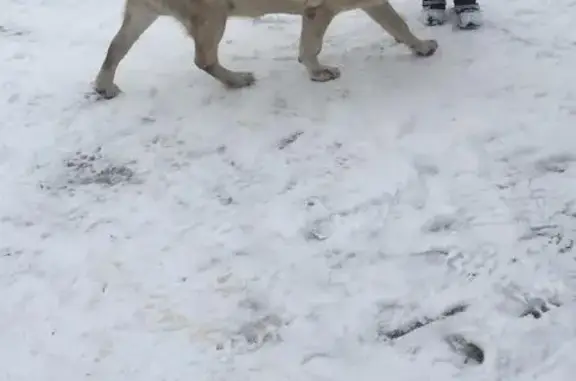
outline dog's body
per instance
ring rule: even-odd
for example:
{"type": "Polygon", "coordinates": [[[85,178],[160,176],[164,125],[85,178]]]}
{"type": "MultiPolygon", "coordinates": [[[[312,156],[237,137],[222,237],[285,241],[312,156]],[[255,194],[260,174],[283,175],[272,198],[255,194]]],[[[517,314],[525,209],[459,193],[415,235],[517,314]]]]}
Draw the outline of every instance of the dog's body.
{"type": "Polygon", "coordinates": [[[438,44],[433,40],[421,40],[417,38],[387,0],[125,0],[124,22],[111,43],[95,83],[95,90],[105,98],[114,98],[121,91],[114,83],[115,72],[120,62],[139,38],[159,16],[172,16],[184,26],[195,42],[195,62],[197,66],[227,86],[233,88],[239,88],[251,85],[255,80],[252,73],[231,71],[219,64],[218,47],[223,35],[228,17],[257,17],[273,13],[293,14],[302,15],[302,26],[298,61],[305,66],[311,79],[315,81],[328,81],[339,77],[341,72],[336,68],[323,65],[317,60],[321,50],[324,35],[332,19],[340,12],[360,8],[399,42],[404,43],[418,55],[427,56],[431,55],[436,51],[438,44]]]}

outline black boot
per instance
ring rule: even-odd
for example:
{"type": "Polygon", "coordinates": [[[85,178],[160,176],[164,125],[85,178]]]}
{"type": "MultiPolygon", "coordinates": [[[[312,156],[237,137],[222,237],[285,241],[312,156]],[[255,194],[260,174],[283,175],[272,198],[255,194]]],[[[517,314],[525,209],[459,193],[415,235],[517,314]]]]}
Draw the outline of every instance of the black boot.
{"type": "Polygon", "coordinates": [[[476,0],[454,0],[454,11],[456,18],[456,25],[461,29],[476,29],[483,25],[483,21],[482,14],[479,6],[476,0]]]}
{"type": "Polygon", "coordinates": [[[422,0],[423,14],[422,16],[424,24],[431,26],[441,25],[445,23],[447,19],[446,8],[446,0],[422,0]]]}

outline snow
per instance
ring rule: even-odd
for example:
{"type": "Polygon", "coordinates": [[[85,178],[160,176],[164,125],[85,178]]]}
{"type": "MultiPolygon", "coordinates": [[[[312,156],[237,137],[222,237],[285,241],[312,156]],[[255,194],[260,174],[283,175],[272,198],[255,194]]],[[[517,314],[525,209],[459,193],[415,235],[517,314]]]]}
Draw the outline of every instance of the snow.
{"type": "Polygon", "coordinates": [[[321,59],[344,70],[341,79],[325,84],[311,83],[296,59],[299,20],[289,15],[230,21],[221,50],[222,61],[233,70],[254,70],[258,80],[256,87],[230,92],[193,66],[193,44],[171,19],[160,20],[147,32],[119,68],[117,83],[125,93],[111,101],[95,101],[89,89],[120,19],[120,0],[2,0],[0,19],[0,177],[0,381],[81,380],[195,381],[504,380],[569,380],[576,370],[573,355],[576,348],[574,240],[576,236],[576,163],[574,123],[576,119],[576,30],[573,26],[574,0],[484,0],[485,28],[464,33],[447,26],[427,29],[418,22],[418,1],[393,1],[418,36],[438,39],[441,49],[431,58],[414,57],[363,14],[355,11],[337,17],[329,31],[321,59]],[[481,364],[453,343],[472,343],[484,351],[481,364]]]}

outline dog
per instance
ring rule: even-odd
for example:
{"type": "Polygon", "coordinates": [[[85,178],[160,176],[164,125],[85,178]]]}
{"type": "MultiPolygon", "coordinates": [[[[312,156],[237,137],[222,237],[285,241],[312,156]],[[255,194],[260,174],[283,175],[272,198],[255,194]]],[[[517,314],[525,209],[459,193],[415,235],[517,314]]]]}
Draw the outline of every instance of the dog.
{"type": "Polygon", "coordinates": [[[111,42],[94,84],[94,91],[107,100],[116,97],[121,91],[114,81],[118,65],[143,33],[161,16],[171,16],[182,24],[195,43],[195,62],[196,66],[229,88],[242,88],[252,85],[255,81],[254,73],[230,71],[219,62],[218,49],[229,17],[243,17],[254,18],[273,13],[289,14],[302,16],[298,61],[306,68],[311,81],[326,82],[340,77],[339,68],[324,65],[317,60],[322,48],[324,35],[330,23],[337,14],[348,10],[361,9],[394,38],[397,42],[407,45],[417,56],[429,56],[435,53],[438,47],[436,40],[421,40],[414,35],[407,24],[387,0],[125,0],[123,20],[121,26],[111,42]]]}

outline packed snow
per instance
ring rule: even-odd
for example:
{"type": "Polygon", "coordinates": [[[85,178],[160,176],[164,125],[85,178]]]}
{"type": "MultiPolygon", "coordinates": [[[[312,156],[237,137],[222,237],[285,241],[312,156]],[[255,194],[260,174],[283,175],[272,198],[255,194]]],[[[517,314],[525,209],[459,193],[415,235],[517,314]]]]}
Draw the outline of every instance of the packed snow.
{"type": "Polygon", "coordinates": [[[300,23],[298,17],[277,15],[230,21],[220,50],[222,62],[232,70],[254,71],[258,82],[250,88],[230,92],[193,65],[193,43],[172,19],[158,20],[120,65],[116,82],[124,92],[114,100],[97,100],[90,87],[121,20],[122,0],[0,0],[0,381],[181,381],[400,381],[449,380],[478,381],[571,380],[576,370],[576,268],[574,242],[576,235],[576,2],[572,0],[482,0],[486,26],[476,31],[457,31],[449,25],[427,29],[419,21],[419,0],[392,1],[419,37],[437,39],[441,47],[433,57],[417,58],[359,11],[340,15],[329,28],[321,60],[342,69],[342,78],[324,84],[310,82],[296,59],[300,23]]]}

